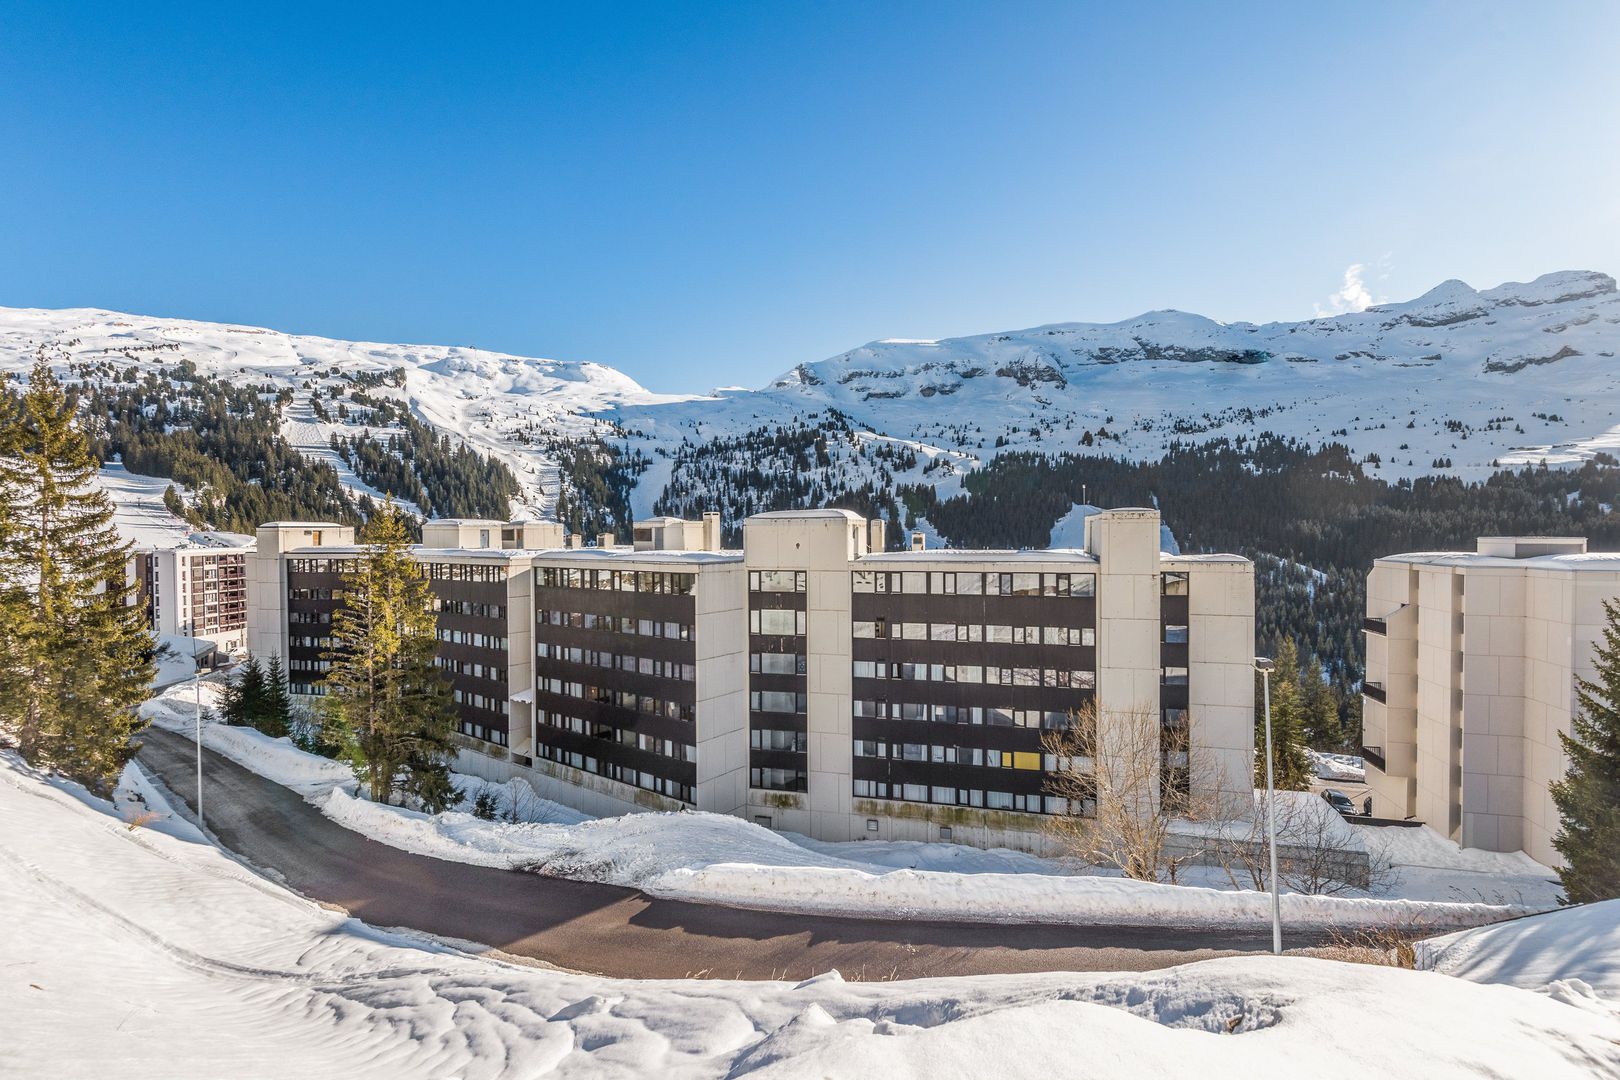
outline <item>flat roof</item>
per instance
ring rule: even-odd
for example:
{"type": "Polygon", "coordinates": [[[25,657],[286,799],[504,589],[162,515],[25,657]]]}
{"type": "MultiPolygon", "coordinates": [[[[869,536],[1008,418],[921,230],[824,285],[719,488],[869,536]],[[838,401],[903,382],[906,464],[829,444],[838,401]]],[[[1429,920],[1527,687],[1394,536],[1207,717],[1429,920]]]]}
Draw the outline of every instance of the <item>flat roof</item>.
{"type": "Polygon", "coordinates": [[[1620,553],[1587,552],[1514,558],[1469,552],[1434,551],[1405,553],[1381,557],[1375,560],[1375,564],[1425,565],[1470,568],[1531,569],[1572,572],[1620,572],[1620,553]]]}
{"type": "Polygon", "coordinates": [[[750,515],[745,521],[758,519],[765,520],[784,520],[839,519],[857,522],[866,520],[853,511],[837,508],[819,508],[815,509],[787,510],[767,512],[750,515]]]}
{"type": "MultiPolygon", "coordinates": [[[[661,563],[713,563],[742,561],[742,551],[663,550],[659,549],[635,550],[627,547],[618,549],[588,548],[438,548],[415,544],[408,549],[412,556],[420,558],[460,558],[514,561],[521,559],[544,560],[550,562],[596,562],[612,560],[661,563]]],[[[365,545],[321,545],[287,549],[283,555],[304,557],[361,555],[370,549],[365,545]]]]}

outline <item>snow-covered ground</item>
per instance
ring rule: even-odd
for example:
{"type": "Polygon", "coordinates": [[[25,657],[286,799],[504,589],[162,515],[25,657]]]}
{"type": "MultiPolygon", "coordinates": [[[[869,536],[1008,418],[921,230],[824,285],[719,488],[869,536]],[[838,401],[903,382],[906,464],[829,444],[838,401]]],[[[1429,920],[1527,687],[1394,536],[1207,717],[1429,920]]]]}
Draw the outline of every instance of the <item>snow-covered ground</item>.
{"type": "MultiPolygon", "coordinates": [[[[0,762],[0,916],[0,1015],[6,1016],[3,1072],[18,1076],[89,1076],[382,1078],[609,1077],[1119,1077],[1294,1078],[1319,1063],[1353,1063],[1355,1072],[1386,1076],[1588,1078],[1620,1073],[1620,1018],[1590,995],[1575,1009],[1564,997],[1421,972],[1291,957],[1216,960],[1149,973],[1020,975],[902,982],[849,982],[829,972],[803,982],[623,981],[547,970],[375,928],[304,900],[253,873],[208,844],[130,769],[114,805],[35,776],[6,754],[0,762]]],[[[1539,943],[1547,966],[1566,972],[1567,937],[1539,943]]]]}
{"type": "Polygon", "coordinates": [[[1574,907],[1430,939],[1418,944],[1418,966],[1482,983],[1497,983],[1531,989],[1546,988],[1578,980],[1620,1009],[1620,899],[1574,907]]]}
{"type": "Polygon", "coordinates": [[[1307,749],[1306,754],[1315,776],[1322,780],[1361,783],[1365,782],[1365,766],[1362,758],[1352,755],[1323,752],[1307,749]]]}
{"type": "Polygon", "coordinates": [[[171,513],[163,503],[162,497],[167,487],[173,484],[183,497],[186,493],[185,487],[167,479],[131,473],[119,461],[106,464],[99,472],[96,483],[110,496],[114,505],[114,523],[121,538],[144,548],[173,548],[183,546],[191,530],[187,522],[171,513]]]}
{"type": "MultiPolygon", "coordinates": [[[[902,842],[826,843],[772,831],[736,817],[697,812],[636,814],[595,820],[535,795],[519,780],[495,792],[503,810],[517,802],[519,822],[480,820],[469,811],[485,781],[459,775],[455,781],[469,796],[459,809],[435,816],[357,798],[350,769],[247,729],[208,725],[204,742],[242,765],[304,794],[337,823],[394,847],[444,859],[633,887],[651,896],[762,909],[889,918],[1189,926],[1258,924],[1269,918],[1269,894],[1236,887],[1224,870],[1192,867],[1182,885],[1144,883],[1092,868],[1005,850],[983,851],[951,845],[902,842]]],[[[1383,835],[1423,830],[1360,830],[1347,825],[1316,798],[1303,795],[1304,808],[1320,810],[1349,846],[1365,841],[1384,851],[1398,867],[1395,885],[1382,895],[1315,896],[1290,893],[1283,897],[1284,918],[1294,926],[1382,925],[1447,927],[1493,921],[1557,903],[1550,872],[1524,857],[1463,850],[1431,832],[1421,839],[1383,835]]],[[[190,734],[195,714],[189,687],[176,687],[143,707],[157,726],[190,734]]]]}

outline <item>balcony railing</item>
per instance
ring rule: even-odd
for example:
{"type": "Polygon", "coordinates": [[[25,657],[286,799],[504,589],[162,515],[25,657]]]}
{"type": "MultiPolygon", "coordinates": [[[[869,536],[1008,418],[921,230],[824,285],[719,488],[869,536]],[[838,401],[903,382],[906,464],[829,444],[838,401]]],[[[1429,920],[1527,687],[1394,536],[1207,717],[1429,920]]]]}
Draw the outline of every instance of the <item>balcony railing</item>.
{"type": "Polygon", "coordinates": [[[1388,772],[1382,746],[1362,746],[1361,755],[1364,761],[1382,772],[1388,772]]]}
{"type": "Polygon", "coordinates": [[[1385,619],[1369,617],[1364,617],[1363,624],[1363,629],[1368,632],[1375,633],[1382,635],[1387,635],[1387,623],[1385,619]]]}
{"type": "Polygon", "coordinates": [[[1382,684],[1373,682],[1363,682],[1363,695],[1381,703],[1386,703],[1386,692],[1385,688],[1382,684]]]}

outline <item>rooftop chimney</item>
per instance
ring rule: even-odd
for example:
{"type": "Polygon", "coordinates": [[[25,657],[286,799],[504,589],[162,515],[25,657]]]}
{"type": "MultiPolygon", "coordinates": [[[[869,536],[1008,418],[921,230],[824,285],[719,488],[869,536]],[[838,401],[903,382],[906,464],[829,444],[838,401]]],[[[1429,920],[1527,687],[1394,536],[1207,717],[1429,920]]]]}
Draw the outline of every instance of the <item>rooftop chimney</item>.
{"type": "Polygon", "coordinates": [[[882,553],[885,549],[885,521],[879,516],[868,520],[868,551],[874,553],[882,553]]]}
{"type": "Polygon", "coordinates": [[[926,541],[925,534],[920,531],[913,531],[910,535],[910,550],[915,551],[921,551],[925,549],[926,545],[926,541]]]}
{"type": "Polygon", "coordinates": [[[600,533],[597,545],[602,548],[611,548],[615,546],[615,534],[612,531],[600,533]]]}
{"type": "Polygon", "coordinates": [[[721,550],[722,544],[721,515],[717,512],[706,512],[702,514],[703,534],[703,547],[705,551],[717,552],[721,550]]]}

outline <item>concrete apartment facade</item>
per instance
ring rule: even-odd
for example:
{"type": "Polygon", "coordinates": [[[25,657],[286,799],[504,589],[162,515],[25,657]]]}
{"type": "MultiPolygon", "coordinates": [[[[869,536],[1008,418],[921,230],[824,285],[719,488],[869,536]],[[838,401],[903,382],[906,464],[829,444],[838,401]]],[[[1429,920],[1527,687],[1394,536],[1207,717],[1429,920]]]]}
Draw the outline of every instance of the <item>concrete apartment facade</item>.
{"type": "Polygon", "coordinates": [[[1551,843],[1560,825],[1548,786],[1567,770],[1558,735],[1568,733],[1575,706],[1575,677],[1593,677],[1593,643],[1602,636],[1604,600],[1620,597],[1620,554],[1588,554],[1584,538],[1489,537],[1479,539],[1476,551],[1400,554],[1377,560],[1368,578],[1365,628],[1367,657],[1364,691],[1364,749],[1376,815],[1420,820],[1467,847],[1523,852],[1550,866],[1562,861],[1551,843]]]}
{"type": "Polygon", "coordinates": [[[152,631],[161,636],[182,636],[209,642],[221,655],[239,651],[247,647],[248,593],[248,562],[254,549],[254,538],[231,533],[196,533],[183,547],[137,550],[131,553],[128,573],[138,589],[137,602],[145,605],[152,631]]]}
{"type": "MultiPolygon", "coordinates": [[[[441,652],[458,663],[453,681],[497,669],[501,684],[464,683],[461,770],[495,779],[522,776],[545,796],[596,814],[687,807],[730,814],[823,839],[906,838],[1043,848],[1042,817],[1065,810],[1043,791],[1052,761],[1042,752],[1041,735],[1086,705],[1163,728],[1186,724],[1199,768],[1166,758],[1162,782],[1245,795],[1253,767],[1253,565],[1238,557],[1161,555],[1156,510],[1104,511],[1088,520],[1085,550],[1021,551],[884,550],[884,525],[838,509],[766,513],[745,520],[742,551],[721,549],[719,517],[636,521],[631,543],[572,548],[559,533],[520,532],[494,548],[502,523],[429,523],[413,556],[428,566],[441,602],[441,652]],[[469,603],[500,622],[480,630],[459,623],[469,603]],[[500,567],[495,571],[433,570],[453,566],[500,567]]],[[[356,549],[350,531],[331,525],[272,523],[261,530],[254,581],[254,652],[281,649],[298,693],[318,695],[323,635],[356,549]]]]}

